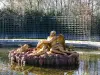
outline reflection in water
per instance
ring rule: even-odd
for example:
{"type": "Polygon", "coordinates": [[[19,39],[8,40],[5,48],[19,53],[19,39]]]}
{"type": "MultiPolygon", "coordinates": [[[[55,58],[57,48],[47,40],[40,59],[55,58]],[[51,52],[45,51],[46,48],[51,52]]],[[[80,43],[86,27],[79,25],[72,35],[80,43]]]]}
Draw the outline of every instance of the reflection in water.
{"type": "Polygon", "coordinates": [[[88,53],[88,54],[85,52],[82,53],[84,54],[80,54],[80,61],[79,68],[75,70],[71,70],[70,68],[70,70],[58,69],[44,68],[29,66],[21,66],[15,63],[12,65],[10,63],[7,56],[8,54],[8,50],[11,50],[11,48],[9,49],[10,48],[5,49],[3,48],[1,49],[0,50],[0,75],[100,75],[100,71],[99,73],[100,67],[100,55],[94,54],[92,54],[88,53]]]}
{"type": "Polygon", "coordinates": [[[81,55],[80,56],[80,64],[79,71],[79,75],[81,74],[82,75],[100,75],[99,69],[100,71],[100,55],[92,54],[83,54],[81,55]]]}
{"type": "Polygon", "coordinates": [[[62,74],[67,73],[67,75],[73,75],[74,74],[74,70],[72,70],[68,71],[68,70],[57,69],[43,68],[35,67],[31,66],[33,67],[27,66],[20,66],[16,64],[14,64],[10,66],[11,71],[12,70],[21,72],[25,75],[35,74],[38,75],[64,75],[62,74]]]}

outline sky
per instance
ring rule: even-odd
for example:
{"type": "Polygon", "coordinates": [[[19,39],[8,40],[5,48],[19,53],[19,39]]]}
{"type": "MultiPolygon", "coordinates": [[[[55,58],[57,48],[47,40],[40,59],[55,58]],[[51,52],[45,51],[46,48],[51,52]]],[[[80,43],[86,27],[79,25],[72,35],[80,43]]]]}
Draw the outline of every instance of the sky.
{"type": "Polygon", "coordinates": [[[5,0],[0,0],[0,9],[4,8],[5,5],[7,5],[7,1],[5,0]]]}
{"type": "Polygon", "coordinates": [[[1,1],[0,4],[0,9],[4,7],[4,5],[1,1]]]}

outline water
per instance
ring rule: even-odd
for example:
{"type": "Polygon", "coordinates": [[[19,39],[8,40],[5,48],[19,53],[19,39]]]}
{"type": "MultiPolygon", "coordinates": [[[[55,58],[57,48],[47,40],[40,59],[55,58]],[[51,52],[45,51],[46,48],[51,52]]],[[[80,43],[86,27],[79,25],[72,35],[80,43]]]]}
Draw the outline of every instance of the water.
{"type": "Polygon", "coordinates": [[[80,57],[79,68],[75,70],[70,70],[58,69],[44,68],[29,66],[20,66],[16,64],[11,65],[8,59],[7,54],[8,56],[8,51],[16,48],[0,48],[0,75],[100,75],[100,53],[99,55],[100,51],[90,50],[85,49],[83,50],[84,49],[79,50],[75,49],[78,50],[76,51],[80,53],[80,57]]]}

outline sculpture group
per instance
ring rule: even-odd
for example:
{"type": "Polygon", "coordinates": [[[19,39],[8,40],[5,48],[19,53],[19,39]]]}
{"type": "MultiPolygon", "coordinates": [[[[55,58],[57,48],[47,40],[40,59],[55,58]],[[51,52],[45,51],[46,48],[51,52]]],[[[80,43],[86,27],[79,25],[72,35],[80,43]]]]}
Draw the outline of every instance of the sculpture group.
{"type": "Polygon", "coordinates": [[[46,40],[42,40],[38,42],[37,46],[34,48],[33,49],[30,45],[26,44],[25,44],[19,48],[18,48],[15,50],[10,51],[9,54],[9,58],[11,61],[12,63],[12,61],[17,62],[22,64],[24,63],[25,65],[25,63],[30,64],[34,64],[37,65],[35,64],[43,65],[47,65],[45,64],[51,65],[49,64],[53,65],[55,62],[55,64],[59,63],[59,65],[63,64],[62,65],[66,64],[65,65],[69,63],[69,64],[73,63],[71,64],[76,64],[74,63],[78,64],[78,57],[79,57],[78,53],[74,52],[68,52],[68,50],[66,50],[65,40],[63,35],[61,34],[60,33],[57,37],[56,32],[57,31],[51,31],[50,33],[50,37],[49,35],[46,40]]]}
{"type": "MultiPolygon", "coordinates": [[[[64,36],[61,34],[60,33],[57,37],[56,34],[56,32],[55,31],[51,31],[50,36],[48,36],[47,40],[42,40],[39,42],[38,43],[35,49],[36,50],[32,50],[34,51],[28,55],[36,56],[41,55],[45,53],[50,54],[55,53],[62,54],[66,54],[67,50],[66,52],[65,41],[64,36]]],[[[14,52],[18,53],[25,52],[27,51],[29,47],[28,44],[25,44],[19,48],[14,52]]]]}

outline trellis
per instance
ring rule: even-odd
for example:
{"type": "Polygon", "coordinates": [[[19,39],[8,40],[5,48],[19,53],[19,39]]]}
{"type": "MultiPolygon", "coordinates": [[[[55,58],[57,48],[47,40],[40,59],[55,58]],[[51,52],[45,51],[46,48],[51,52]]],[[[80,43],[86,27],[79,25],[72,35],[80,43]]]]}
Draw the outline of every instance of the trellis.
{"type": "MultiPolygon", "coordinates": [[[[73,40],[100,40],[99,38],[100,36],[100,31],[99,27],[100,21],[99,11],[100,9],[98,5],[99,1],[97,0],[50,0],[49,5],[47,0],[44,0],[40,2],[39,1],[40,0],[36,0],[34,1],[38,1],[38,6],[37,5],[35,9],[37,9],[37,13],[41,13],[40,10],[44,10],[43,14],[41,15],[36,15],[36,11],[35,13],[35,16],[34,13],[30,12],[32,14],[30,15],[26,15],[23,10],[23,14],[21,16],[21,12],[17,14],[19,15],[17,16],[5,16],[1,18],[0,19],[0,32],[2,36],[0,36],[0,38],[46,38],[51,30],[56,30],[57,32],[57,34],[62,33],[64,34],[66,39],[73,40]],[[43,8],[41,7],[41,3],[43,4],[43,8]],[[49,16],[48,14],[49,12],[49,16]],[[47,4],[46,2],[47,1],[47,4]],[[45,14],[47,15],[44,15],[45,14]]],[[[31,10],[35,11],[33,8],[32,4],[31,2],[31,6],[29,10],[31,10]]],[[[21,8],[20,9],[21,11],[21,8]]]]}

